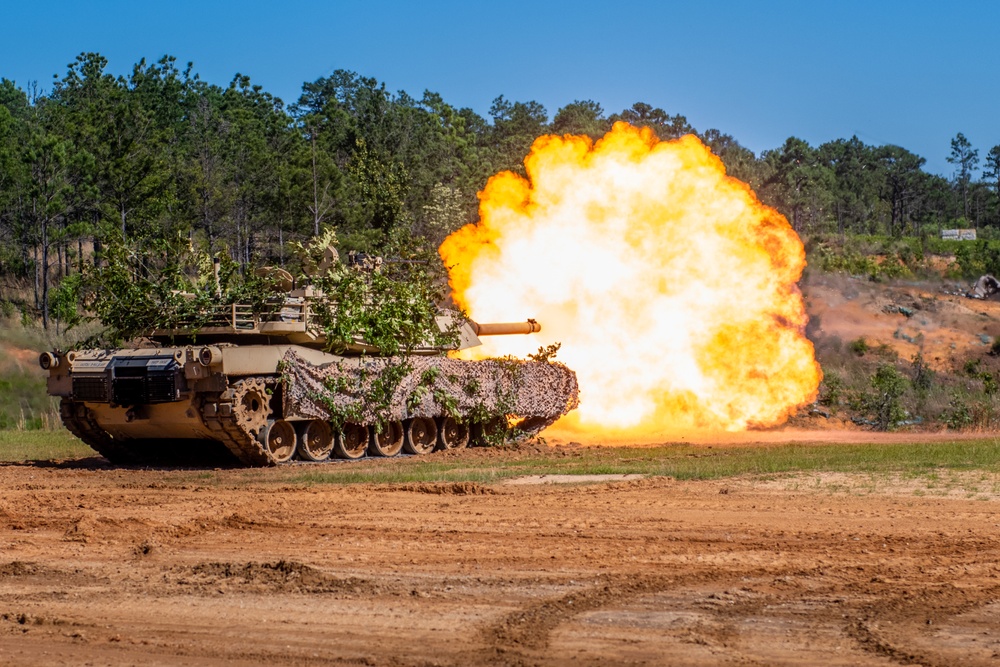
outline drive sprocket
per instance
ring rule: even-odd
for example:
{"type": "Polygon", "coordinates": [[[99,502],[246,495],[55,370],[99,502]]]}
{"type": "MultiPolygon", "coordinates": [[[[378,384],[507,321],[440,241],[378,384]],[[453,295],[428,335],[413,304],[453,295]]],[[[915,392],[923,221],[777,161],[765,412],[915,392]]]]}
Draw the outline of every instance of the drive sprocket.
{"type": "Polygon", "coordinates": [[[267,393],[265,382],[262,378],[250,378],[239,382],[234,385],[232,391],[232,406],[233,414],[239,427],[252,435],[257,436],[266,425],[272,411],[270,405],[270,397],[267,393]]]}

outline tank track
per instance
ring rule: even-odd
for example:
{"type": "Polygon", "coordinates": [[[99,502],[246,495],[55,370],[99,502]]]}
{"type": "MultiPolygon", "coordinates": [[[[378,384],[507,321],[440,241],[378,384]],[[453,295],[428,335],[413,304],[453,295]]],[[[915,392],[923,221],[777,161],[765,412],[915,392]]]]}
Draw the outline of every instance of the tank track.
{"type": "Polygon", "coordinates": [[[244,465],[253,467],[274,466],[274,462],[256,436],[246,425],[253,422],[247,418],[239,401],[235,399],[240,395],[247,384],[251,384],[263,386],[271,378],[247,378],[236,383],[228,390],[219,395],[215,401],[207,401],[202,404],[201,415],[203,421],[223,445],[244,465]]]}
{"type": "MultiPolygon", "coordinates": [[[[251,383],[262,389],[266,384],[274,381],[269,378],[251,378],[236,383],[227,391],[210,400],[204,401],[201,406],[201,419],[220,443],[243,465],[257,467],[275,465],[252,431],[245,426],[252,421],[242,414],[240,404],[234,401],[243,385],[251,383]]],[[[101,427],[88,407],[81,403],[64,397],[59,404],[59,415],[68,430],[96,452],[113,463],[130,465],[161,462],[159,458],[142,450],[145,440],[117,440],[101,427]]]]}
{"type": "MultiPolygon", "coordinates": [[[[254,389],[263,390],[265,386],[274,389],[279,379],[272,377],[250,377],[234,382],[226,392],[205,398],[200,411],[202,420],[215,436],[241,464],[252,467],[269,467],[277,464],[252,429],[260,424],[259,420],[247,415],[242,397],[254,389]]],[[[561,414],[544,417],[529,417],[519,424],[515,433],[518,441],[532,437],[558,420],[561,414]]],[[[478,444],[487,444],[480,427],[480,437],[473,437],[472,441],[478,444]]],[[[448,416],[443,413],[436,417],[448,416]]]]}
{"type": "MultiPolygon", "coordinates": [[[[86,405],[64,397],[60,402],[60,416],[65,426],[71,433],[108,460],[116,464],[133,464],[162,463],[161,457],[143,451],[145,440],[117,440],[102,428],[86,405]]],[[[255,434],[242,427],[238,407],[232,401],[234,391],[227,391],[217,397],[217,402],[203,402],[201,413],[202,419],[217,439],[243,465],[256,467],[274,465],[274,463],[257,440],[255,434]]]]}
{"type": "Polygon", "coordinates": [[[69,431],[90,447],[113,463],[120,464],[133,464],[145,462],[145,457],[127,445],[128,441],[117,441],[101,427],[93,417],[92,411],[83,404],[63,397],[60,403],[60,415],[64,424],[69,431]]]}

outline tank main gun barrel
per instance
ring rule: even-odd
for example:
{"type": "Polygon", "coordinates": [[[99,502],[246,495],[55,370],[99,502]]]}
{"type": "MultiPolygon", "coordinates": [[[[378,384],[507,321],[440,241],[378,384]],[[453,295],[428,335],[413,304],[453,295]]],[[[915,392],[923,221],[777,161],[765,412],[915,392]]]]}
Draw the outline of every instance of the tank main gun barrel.
{"type": "Polygon", "coordinates": [[[477,336],[506,335],[527,334],[536,333],[541,330],[541,326],[534,319],[530,319],[525,322],[507,323],[479,323],[471,322],[477,336]]]}

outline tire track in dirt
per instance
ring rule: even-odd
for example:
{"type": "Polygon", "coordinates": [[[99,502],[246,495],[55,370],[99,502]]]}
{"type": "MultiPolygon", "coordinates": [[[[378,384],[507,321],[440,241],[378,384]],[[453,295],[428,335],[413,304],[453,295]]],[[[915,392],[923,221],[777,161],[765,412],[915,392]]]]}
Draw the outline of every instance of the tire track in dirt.
{"type": "MultiPolygon", "coordinates": [[[[787,607],[809,601],[823,608],[809,611],[808,627],[830,629],[859,649],[858,657],[870,654],[876,663],[886,659],[900,665],[952,666],[960,656],[940,655],[904,647],[909,638],[920,633],[924,623],[943,624],[947,618],[1000,601],[1000,585],[978,590],[964,590],[950,585],[934,590],[895,593],[886,599],[881,592],[877,603],[865,602],[873,591],[867,586],[853,581],[813,590],[806,597],[802,588],[794,587],[783,593],[761,593],[743,585],[749,579],[766,579],[789,572],[769,569],[736,573],[710,572],[685,576],[602,576],[592,585],[508,613],[501,620],[479,631],[482,646],[454,664],[492,664],[517,667],[551,664],[555,657],[548,652],[551,636],[557,628],[586,613],[626,605],[639,598],[672,592],[688,597],[689,604],[676,610],[709,614],[711,620],[683,627],[677,641],[708,647],[726,664],[771,665],[765,656],[758,658],[739,640],[753,631],[746,620],[755,616],[780,621],[796,616],[787,607]],[[697,589],[707,592],[701,600],[691,600],[691,591],[697,589]],[[882,628],[881,624],[891,624],[902,636],[897,639],[893,631],[882,628]],[[743,595],[725,590],[731,588],[747,592],[743,595]],[[709,587],[721,592],[707,594],[709,587]],[[718,656],[720,648],[726,656],[718,656]]],[[[822,578],[825,570],[794,572],[812,582],[822,578]]],[[[806,642],[807,637],[791,638],[790,646],[806,642]]],[[[573,585],[574,580],[564,580],[564,585],[573,585]]]]}
{"type": "MultiPolygon", "coordinates": [[[[561,625],[582,614],[613,606],[619,606],[635,599],[707,582],[722,588],[749,574],[708,573],[684,576],[637,575],[633,576],[611,575],[600,576],[594,585],[578,589],[564,595],[539,602],[508,614],[498,622],[482,630],[479,635],[483,646],[467,657],[468,664],[490,664],[518,667],[550,664],[552,658],[546,654],[552,632],[561,625]]],[[[703,632],[718,635],[720,631],[703,628],[703,632]]],[[[565,584],[572,585],[575,580],[566,580],[565,584]]],[[[722,634],[728,635],[730,631],[723,629],[722,634]]],[[[743,664],[757,664],[751,660],[743,664]]]]}
{"type": "Polygon", "coordinates": [[[468,664],[482,664],[489,663],[513,667],[544,664],[544,650],[548,644],[550,633],[560,624],[579,614],[601,608],[636,596],[663,591],[676,584],[676,579],[646,576],[630,578],[615,576],[602,576],[594,586],[577,590],[556,598],[552,598],[510,613],[495,624],[484,629],[480,634],[484,646],[469,657],[468,664]]]}
{"type": "Polygon", "coordinates": [[[925,589],[914,592],[907,591],[881,599],[877,604],[865,604],[859,608],[860,618],[849,626],[848,632],[864,650],[887,657],[902,665],[923,665],[927,667],[950,667],[956,663],[956,656],[934,655],[927,652],[903,647],[908,640],[893,635],[908,637],[919,634],[917,630],[920,626],[941,626],[948,619],[1000,601],[1000,584],[979,589],[961,589],[949,583],[933,589],[925,589]],[[882,624],[891,625],[896,631],[884,628],[882,624]]]}

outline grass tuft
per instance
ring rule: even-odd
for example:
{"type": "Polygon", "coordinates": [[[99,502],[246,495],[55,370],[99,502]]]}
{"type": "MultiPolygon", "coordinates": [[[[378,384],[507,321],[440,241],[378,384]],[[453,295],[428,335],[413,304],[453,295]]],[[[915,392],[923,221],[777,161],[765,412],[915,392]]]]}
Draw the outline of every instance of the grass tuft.
{"type": "MultiPolygon", "coordinates": [[[[872,480],[888,475],[922,480],[929,489],[958,482],[956,476],[977,470],[980,474],[960,483],[977,492],[990,476],[1000,472],[1000,438],[925,443],[877,444],[795,444],[712,447],[681,444],[652,447],[593,447],[538,453],[517,451],[500,453],[469,451],[467,455],[368,459],[356,462],[331,461],[325,464],[299,464],[266,469],[213,472],[163,471],[165,482],[241,485],[296,484],[304,485],[391,484],[418,482],[473,482],[486,484],[526,475],[576,475],[631,474],[669,477],[680,480],[711,480],[742,476],[767,481],[794,474],[837,473],[870,475],[872,480]]],[[[48,431],[0,431],[0,461],[44,460],[94,456],[94,452],[64,430],[48,431]]]]}
{"type": "Polygon", "coordinates": [[[443,462],[411,458],[319,466],[281,479],[286,482],[313,484],[389,483],[425,481],[470,481],[486,483],[526,475],[555,475],[635,474],[670,477],[681,480],[708,480],[739,476],[765,477],[793,473],[826,472],[861,473],[888,473],[922,476],[941,470],[1000,472],[1000,439],[991,439],[915,444],[800,444],[730,447],[720,449],[685,445],[675,445],[650,448],[596,448],[579,450],[574,457],[529,456],[502,462],[465,460],[443,462]]]}
{"type": "Polygon", "coordinates": [[[95,452],[66,430],[61,429],[52,431],[0,431],[0,461],[7,462],[40,461],[59,459],[71,459],[95,456],[95,452]]]}

